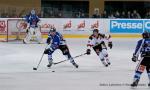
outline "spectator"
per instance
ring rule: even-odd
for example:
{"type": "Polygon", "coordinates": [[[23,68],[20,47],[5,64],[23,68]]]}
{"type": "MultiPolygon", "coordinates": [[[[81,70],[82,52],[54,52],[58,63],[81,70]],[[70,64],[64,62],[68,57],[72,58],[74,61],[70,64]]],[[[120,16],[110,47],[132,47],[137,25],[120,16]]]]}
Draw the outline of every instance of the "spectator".
{"type": "Polygon", "coordinates": [[[127,18],[132,18],[131,13],[129,10],[127,13],[127,18]]]}
{"type": "Polygon", "coordinates": [[[145,18],[150,19],[150,10],[148,13],[147,11],[145,18]]]}
{"type": "Polygon", "coordinates": [[[81,18],[81,12],[80,11],[76,14],[76,18],[81,18]]]}
{"type": "MultiPolygon", "coordinates": [[[[38,13],[38,15],[41,19],[41,17],[44,18],[61,18],[65,17],[70,18],[68,17],[77,18],[82,18],[89,17],[88,13],[87,12],[85,13],[84,14],[82,10],[75,10],[71,12],[64,12],[64,16],[62,12],[64,11],[58,11],[63,9],[61,9],[50,7],[45,7],[41,10],[42,11],[38,13]]],[[[116,12],[108,11],[104,10],[102,14],[99,13],[99,9],[95,9],[93,14],[92,17],[93,18],[102,18],[100,17],[105,18],[129,18],[129,19],[133,18],[137,19],[135,18],[139,19],[141,18],[140,14],[145,17],[142,18],[150,18],[150,11],[149,11],[145,13],[138,13],[137,10],[134,10],[131,14],[131,11],[127,11],[127,13],[124,11],[118,12],[119,8],[116,12]],[[113,13],[108,13],[108,12],[112,12],[113,13]]],[[[23,16],[26,11],[26,9],[21,10],[23,11],[17,12],[15,11],[19,11],[17,9],[15,10],[1,10],[0,15],[1,18],[18,18],[23,16]]]]}
{"type": "Polygon", "coordinates": [[[83,13],[81,13],[81,18],[85,18],[85,14],[83,13]]]}
{"type": "Polygon", "coordinates": [[[44,12],[45,11],[41,10],[40,17],[43,18],[44,16],[44,12]]]}
{"type": "Polygon", "coordinates": [[[138,19],[141,18],[139,14],[136,10],[134,10],[132,16],[132,18],[138,19]]]}
{"type": "Polygon", "coordinates": [[[19,16],[15,14],[12,14],[12,18],[19,18],[19,16]]]}
{"type": "Polygon", "coordinates": [[[63,18],[63,16],[61,12],[59,12],[57,18],[63,18]]]}
{"type": "Polygon", "coordinates": [[[92,18],[100,18],[101,17],[99,13],[99,10],[95,10],[93,16],[92,14],[92,18]]]}
{"type": "Polygon", "coordinates": [[[109,16],[107,17],[110,19],[115,19],[114,15],[112,14],[109,16]]]}
{"type": "Polygon", "coordinates": [[[108,15],[106,11],[103,11],[102,16],[102,18],[108,18],[108,15]]]}
{"type": "Polygon", "coordinates": [[[117,11],[116,10],[115,17],[116,18],[120,18],[120,13],[117,11]]]}
{"type": "Polygon", "coordinates": [[[125,11],[122,12],[120,17],[123,18],[127,18],[126,13],[125,15],[125,11]]]}
{"type": "Polygon", "coordinates": [[[52,18],[56,17],[54,15],[54,12],[51,10],[50,9],[48,17],[52,18]]]}

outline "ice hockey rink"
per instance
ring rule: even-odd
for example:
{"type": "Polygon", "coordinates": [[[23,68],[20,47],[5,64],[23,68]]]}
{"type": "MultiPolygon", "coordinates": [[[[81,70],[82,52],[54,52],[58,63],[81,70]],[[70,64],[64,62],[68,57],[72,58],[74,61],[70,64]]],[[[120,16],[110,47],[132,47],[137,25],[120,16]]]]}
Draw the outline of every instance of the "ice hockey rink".
{"type": "MultiPolygon", "coordinates": [[[[98,57],[93,50],[91,55],[86,55],[75,59],[75,61],[79,64],[79,68],[77,69],[72,66],[73,65],[68,62],[70,61],[55,65],[51,67],[53,68],[49,69],[45,66],[48,64],[47,58],[47,55],[44,55],[42,62],[38,70],[37,71],[33,71],[33,67],[35,67],[38,63],[41,56],[46,45],[47,44],[23,44],[20,42],[0,42],[0,90],[132,90],[132,88],[128,85],[132,83],[135,68],[138,62],[135,63],[131,61],[132,54],[134,51],[136,43],[139,38],[130,38],[126,39],[120,38],[122,39],[113,38],[112,40],[114,45],[112,50],[108,49],[109,54],[111,62],[111,66],[106,68],[102,64],[98,57]],[[54,71],[56,72],[51,72],[54,71]]],[[[75,56],[86,52],[86,44],[88,39],[66,39],[72,56],[75,56]]],[[[141,78],[140,85],[134,90],[149,90],[148,86],[147,85],[149,81],[147,75],[144,73],[141,78]]],[[[60,61],[66,59],[58,49],[53,55],[54,62],[60,61]]]]}

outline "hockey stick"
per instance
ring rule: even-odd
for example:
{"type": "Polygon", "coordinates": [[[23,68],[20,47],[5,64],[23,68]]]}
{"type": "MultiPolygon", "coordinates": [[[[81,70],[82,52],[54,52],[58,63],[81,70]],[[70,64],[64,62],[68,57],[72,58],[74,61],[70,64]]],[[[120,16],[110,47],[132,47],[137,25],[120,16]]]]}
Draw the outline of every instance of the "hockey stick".
{"type": "MultiPolygon", "coordinates": [[[[44,55],[44,51],[42,55],[41,57],[37,66],[38,67],[33,67],[33,70],[37,70],[39,67],[44,55]]],[[[49,44],[45,47],[45,49],[43,50],[45,51],[49,44]]]]}
{"type": "MultiPolygon", "coordinates": [[[[66,59],[55,63],[53,63],[54,65],[62,63],[68,61],[70,59],[66,59]]],[[[73,57],[73,59],[86,55],[88,53],[83,53],[85,54],[76,55],[78,56],[73,57]]]]}
{"type": "MultiPolygon", "coordinates": [[[[53,63],[54,65],[68,61],[70,59],[66,59],[55,63],[53,63]]],[[[79,55],[78,55],[74,57],[73,58],[73,59],[86,55],[88,53],[84,53],[79,55]]],[[[98,46],[97,44],[96,46],[98,46]]]]}

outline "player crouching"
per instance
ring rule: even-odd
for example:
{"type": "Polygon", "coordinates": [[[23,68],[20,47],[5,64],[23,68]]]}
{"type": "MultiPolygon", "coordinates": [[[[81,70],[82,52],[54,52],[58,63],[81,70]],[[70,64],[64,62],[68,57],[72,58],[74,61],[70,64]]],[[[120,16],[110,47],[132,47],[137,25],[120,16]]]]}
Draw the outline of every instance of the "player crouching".
{"type": "Polygon", "coordinates": [[[109,41],[108,42],[108,46],[109,46],[111,50],[112,46],[112,41],[110,41],[110,34],[109,37],[107,37],[103,34],[99,33],[99,30],[98,29],[94,29],[93,32],[93,33],[89,38],[87,46],[88,50],[87,48],[87,54],[88,56],[91,52],[91,48],[93,48],[97,55],[98,55],[104,66],[108,67],[111,63],[110,63],[107,51],[107,46],[105,44],[105,40],[109,41]]]}
{"type": "Polygon", "coordinates": [[[132,87],[136,87],[137,86],[141,76],[145,69],[146,69],[148,75],[149,81],[148,87],[149,85],[150,87],[150,34],[149,33],[145,31],[142,35],[143,37],[143,39],[139,40],[137,44],[136,49],[133,55],[132,60],[132,61],[136,62],[140,54],[141,56],[141,58],[137,66],[135,71],[134,80],[132,84],[131,85],[132,87]]]}
{"type": "Polygon", "coordinates": [[[31,12],[29,16],[28,14],[25,18],[25,20],[28,24],[27,32],[25,33],[27,33],[25,39],[24,37],[23,43],[27,44],[30,43],[30,42],[32,38],[32,37],[36,37],[37,40],[39,44],[42,43],[43,43],[42,40],[42,38],[40,30],[40,26],[38,24],[40,20],[38,16],[36,15],[35,10],[31,10],[31,12]]]}
{"type": "Polygon", "coordinates": [[[50,47],[43,52],[46,54],[48,54],[48,58],[49,64],[48,63],[47,67],[51,67],[53,63],[52,55],[55,50],[60,49],[62,51],[63,55],[64,55],[69,59],[67,60],[71,60],[70,61],[73,65],[74,66],[77,68],[78,68],[78,66],[75,62],[70,53],[67,44],[66,46],[66,41],[64,40],[62,35],[60,33],[56,32],[56,29],[55,28],[51,28],[51,29],[48,36],[47,40],[47,44],[50,44],[50,47]]]}

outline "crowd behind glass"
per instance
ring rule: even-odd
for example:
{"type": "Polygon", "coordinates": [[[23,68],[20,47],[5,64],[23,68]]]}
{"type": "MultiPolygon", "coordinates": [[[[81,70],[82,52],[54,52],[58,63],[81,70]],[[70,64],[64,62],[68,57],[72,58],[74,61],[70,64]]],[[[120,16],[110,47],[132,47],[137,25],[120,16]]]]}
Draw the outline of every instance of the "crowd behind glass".
{"type": "MultiPolygon", "coordinates": [[[[150,11],[148,11],[143,15],[143,13],[138,13],[138,11],[137,10],[127,11],[124,10],[120,11],[116,10],[111,12],[109,11],[103,11],[101,14],[99,10],[95,10],[93,11],[93,15],[91,16],[89,16],[89,14],[81,10],[68,12],[65,12],[65,15],[64,12],[61,10],[42,10],[38,12],[37,11],[37,15],[42,18],[108,18],[112,19],[117,18],[130,18],[128,19],[133,18],[133,19],[148,18],[146,19],[150,18],[150,11]],[[144,17],[141,17],[142,14],[144,17]],[[67,16],[68,15],[70,16],[67,16]]],[[[22,11],[18,13],[18,11],[14,9],[13,11],[12,9],[10,14],[10,10],[0,10],[0,17],[3,18],[20,18],[29,13],[26,13],[30,11],[31,10],[29,10],[25,12],[25,10],[22,10],[22,11]]]]}

